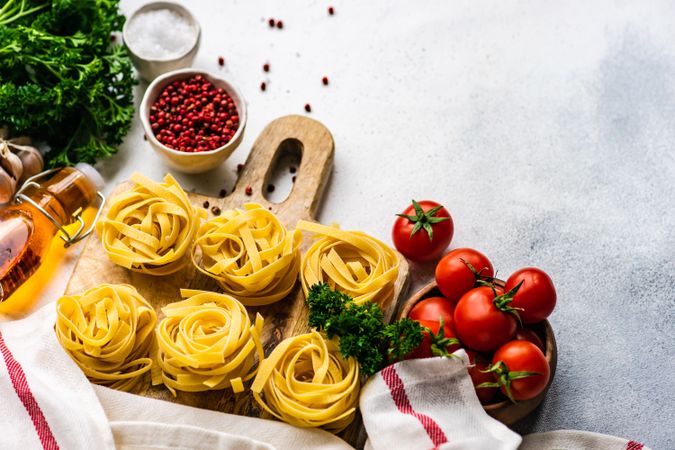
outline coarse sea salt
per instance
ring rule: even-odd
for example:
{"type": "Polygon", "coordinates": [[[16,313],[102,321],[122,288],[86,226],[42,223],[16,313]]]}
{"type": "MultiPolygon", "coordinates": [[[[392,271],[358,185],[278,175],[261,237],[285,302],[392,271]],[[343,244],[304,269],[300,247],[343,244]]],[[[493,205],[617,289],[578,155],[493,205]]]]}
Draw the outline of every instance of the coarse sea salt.
{"type": "Polygon", "coordinates": [[[127,44],[136,55],[148,59],[166,59],[184,54],[194,45],[197,38],[197,30],[185,16],[168,9],[157,9],[140,13],[132,17],[127,29],[127,44]]]}

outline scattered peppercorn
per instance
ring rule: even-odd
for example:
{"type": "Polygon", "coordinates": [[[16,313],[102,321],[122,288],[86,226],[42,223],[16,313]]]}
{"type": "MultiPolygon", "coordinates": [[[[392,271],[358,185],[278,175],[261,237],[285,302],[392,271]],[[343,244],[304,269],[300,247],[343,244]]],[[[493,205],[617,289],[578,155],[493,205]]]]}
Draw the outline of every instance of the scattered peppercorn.
{"type": "Polygon", "coordinates": [[[199,74],[182,80],[177,80],[167,85],[158,96],[151,108],[149,119],[153,132],[159,142],[172,149],[185,152],[198,152],[214,150],[227,144],[235,134],[239,126],[239,114],[234,101],[224,89],[216,87],[203,76],[199,74]]]}
{"type": "Polygon", "coordinates": [[[311,112],[311,106],[308,102],[307,104],[305,104],[304,108],[306,112],[311,112]]]}
{"type": "Polygon", "coordinates": [[[278,20],[276,24],[277,28],[279,29],[283,29],[283,22],[280,20],[278,20]]]}
{"type": "Polygon", "coordinates": [[[275,25],[275,20],[272,18],[271,17],[268,21],[269,27],[272,27],[272,29],[275,25]]]}
{"type": "Polygon", "coordinates": [[[251,186],[247,186],[245,189],[245,194],[249,196],[253,195],[252,194],[252,190],[251,186]]]}
{"type": "Polygon", "coordinates": [[[296,180],[296,176],[293,176],[292,178],[292,182],[295,183],[296,180]]]}
{"type": "Polygon", "coordinates": [[[291,174],[292,174],[296,173],[296,169],[297,170],[295,166],[291,166],[290,169],[289,168],[291,174]]]}
{"type": "Polygon", "coordinates": [[[204,201],[203,204],[203,208],[209,208],[209,204],[210,205],[208,201],[204,201]]]}
{"type": "Polygon", "coordinates": [[[268,184],[267,187],[267,192],[272,193],[270,192],[274,192],[275,188],[276,187],[272,184],[268,184]]]}
{"type": "Polygon", "coordinates": [[[219,193],[220,197],[222,198],[226,196],[227,192],[225,189],[221,189],[219,193]]]}
{"type": "Polygon", "coordinates": [[[218,58],[218,63],[220,66],[224,66],[225,62],[225,61],[224,57],[220,56],[218,58]]]}
{"type": "Polygon", "coordinates": [[[266,62],[263,66],[264,73],[265,72],[269,72],[270,68],[270,65],[267,63],[266,62]]]}
{"type": "Polygon", "coordinates": [[[329,5],[328,10],[329,15],[334,15],[334,11],[335,12],[333,7],[329,5]]]}
{"type": "Polygon", "coordinates": [[[260,87],[261,91],[265,91],[266,89],[266,84],[265,82],[261,82],[260,87]]]}
{"type": "Polygon", "coordinates": [[[221,213],[221,209],[219,207],[215,206],[214,205],[211,209],[211,211],[214,215],[219,216],[221,213]]]}
{"type": "Polygon", "coordinates": [[[147,135],[145,134],[144,133],[143,138],[146,142],[147,140],[147,135]]]}
{"type": "Polygon", "coordinates": [[[324,85],[328,85],[329,83],[328,77],[324,76],[322,79],[323,86],[324,85]]]}
{"type": "Polygon", "coordinates": [[[269,205],[268,210],[272,211],[272,207],[270,206],[269,205]]]}
{"type": "Polygon", "coordinates": [[[237,165],[237,173],[240,173],[243,169],[245,166],[245,165],[240,163],[240,164],[237,165]]]}
{"type": "Polygon", "coordinates": [[[111,42],[115,42],[116,41],[116,37],[113,33],[110,37],[111,42]]]}

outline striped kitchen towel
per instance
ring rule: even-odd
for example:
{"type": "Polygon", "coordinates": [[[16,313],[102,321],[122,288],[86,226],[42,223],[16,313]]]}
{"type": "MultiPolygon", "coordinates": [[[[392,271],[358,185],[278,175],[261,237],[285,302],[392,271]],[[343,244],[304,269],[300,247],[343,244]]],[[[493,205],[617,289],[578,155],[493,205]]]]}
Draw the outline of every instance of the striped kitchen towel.
{"type": "Polygon", "coordinates": [[[472,450],[649,450],[644,446],[636,442],[610,436],[579,431],[557,431],[530,435],[523,438],[486,414],[475,394],[474,388],[466,369],[468,360],[464,351],[460,350],[455,354],[461,358],[433,358],[404,361],[388,367],[369,379],[361,391],[360,406],[369,439],[365,449],[380,450],[415,449],[472,450]]]}

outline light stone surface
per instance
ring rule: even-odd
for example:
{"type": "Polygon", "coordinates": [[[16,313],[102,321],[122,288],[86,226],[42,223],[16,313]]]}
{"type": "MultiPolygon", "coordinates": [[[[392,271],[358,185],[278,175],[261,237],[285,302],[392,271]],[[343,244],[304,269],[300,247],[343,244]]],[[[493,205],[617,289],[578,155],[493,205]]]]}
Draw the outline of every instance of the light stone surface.
{"type": "MultiPolygon", "coordinates": [[[[522,433],[560,429],[580,429],[631,438],[657,449],[675,449],[675,230],[675,3],[668,1],[615,1],[519,2],[460,0],[336,2],[298,1],[282,2],[201,0],[184,2],[202,24],[202,45],[194,66],[220,73],[241,87],[249,107],[249,120],[243,144],[219,170],[200,176],[177,175],[186,188],[214,195],[235,182],[237,164],[244,161],[255,137],[269,121],[284,114],[304,114],[303,104],[312,103],[312,116],[332,130],[336,144],[335,168],[319,219],[325,223],[337,221],[346,229],[361,229],[388,242],[393,217],[413,198],[444,202],[453,215],[456,229],[452,247],[471,246],[486,252],[503,278],[522,266],[535,265],[550,273],[558,290],[558,305],[551,318],[559,348],[558,372],[543,406],[515,428],[522,433]],[[270,17],[284,20],[284,30],[269,29],[265,21],[270,17]],[[222,70],[216,63],[221,54],[227,61],[222,70]],[[336,8],[335,16],[327,16],[329,2],[336,8]],[[324,74],[331,79],[328,88],[320,83],[324,74]],[[272,65],[269,74],[261,70],[265,61],[272,65]],[[260,81],[267,81],[267,92],[259,91],[260,81]]],[[[137,119],[118,155],[98,165],[111,188],[137,170],[159,180],[168,169],[145,141],[137,119]]],[[[74,250],[40,304],[54,300],[63,290],[76,255],[74,250]]],[[[434,264],[413,267],[413,290],[431,280],[434,264]]],[[[128,15],[144,2],[121,1],[128,15]]],[[[137,103],[146,86],[137,87],[137,103]]]]}

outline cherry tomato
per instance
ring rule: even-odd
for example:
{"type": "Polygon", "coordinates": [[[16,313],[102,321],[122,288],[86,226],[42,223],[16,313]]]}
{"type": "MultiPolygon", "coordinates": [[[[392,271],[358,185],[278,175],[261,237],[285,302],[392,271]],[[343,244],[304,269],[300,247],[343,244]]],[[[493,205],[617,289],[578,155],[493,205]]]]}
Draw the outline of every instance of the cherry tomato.
{"type": "Polygon", "coordinates": [[[517,320],[514,314],[500,310],[495,304],[495,300],[499,301],[502,297],[503,291],[499,288],[495,288],[498,298],[490,287],[478,287],[471,290],[462,296],[455,309],[454,318],[454,323],[459,339],[470,349],[486,352],[493,351],[513,338],[517,329],[517,320]]]}
{"type": "Polygon", "coordinates": [[[466,349],[469,360],[472,365],[468,369],[469,374],[481,404],[488,404],[496,394],[498,390],[496,387],[480,388],[475,388],[479,385],[483,383],[495,381],[493,373],[483,372],[489,368],[489,359],[484,358],[482,355],[472,350],[466,349]]]}
{"type": "Polygon", "coordinates": [[[524,308],[519,313],[522,322],[527,324],[540,322],[548,317],[555,307],[557,298],[555,288],[551,279],[545,272],[540,269],[532,267],[526,267],[515,272],[508,278],[504,289],[508,292],[523,281],[511,304],[512,307],[524,308]]]}
{"type": "Polygon", "coordinates": [[[526,328],[520,328],[516,331],[515,340],[525,340],[531,342],[537,346],[543,352],[545,352],[545,346],[542,340],[533,330],[526,328]]]}
{"type": "Polygon", "coordinates": [[[491,365],[500,367],[493,374],[500,384],[502,392],[514,400],[525,400],[533,398],[540,394],[547,386],[550,376],[550,367],[541,350],[533,343],[521,340],[516,340],[507,343],[498,349],[493,356],[491,365]],[[519,372],[532,372],[537,374],[529,375],[519,374],[519,372]]]}
{"type": "Polygon", "coordinates": [[[434,259],[440,256],[450,244],[454,231],[453,221],[448,211],[441,205],[433,201],[425,200],[418,202],[413,200],[411,205],[406,208],[395,221],[392,231],[392,239],[397,250],[412,261],[426,261],[434,259]]]}
{"type": "Polygon", "coordinates": [[[474,287],[477,280],[478,273],[483,277],[490,278],[494,276],[494,270],[492,265],[486,256],[478,251],[470,248],[460,248],[451,251],[440,260],[435,271],[435,277],[439,289],[444,296],[451,301],[456,302],[467,292],[474,287]],[[466,263],[470,264],[477,273],[474,273],[466,263]]]}
{"type": "MultiPolygon", "coordinates": [[[[421,343],[417,348],[407,355],[406,359],[410,359],[429,358],[435,356],[431,350],[432,340],[429,334],[425,331],[423,331],[424,337],[421,343]]],[[[437,335],[440,329],[440,325],[439,321],[417,320],[421,325],[430,329],[433,333],[437,335]]],[[[456,338],[456,335],[451,323],[444,323],[444,338],[456,338]]],[[[460,344],[451,344],[446,347],[447,353],[452,353],[460,348],[460,344]]]]}
{"type": "Polygon", "coordinates": [[[454,330],[454,315],[455,305],[448,300],[442,297],[431,297],[422,300],[416,304],[413,307],[408,315],[409,318],[415,320],[439,321],[439,318],[443,320],[446,327],[449,326],[454,330]]]}

